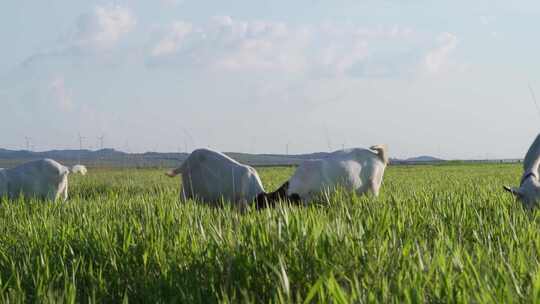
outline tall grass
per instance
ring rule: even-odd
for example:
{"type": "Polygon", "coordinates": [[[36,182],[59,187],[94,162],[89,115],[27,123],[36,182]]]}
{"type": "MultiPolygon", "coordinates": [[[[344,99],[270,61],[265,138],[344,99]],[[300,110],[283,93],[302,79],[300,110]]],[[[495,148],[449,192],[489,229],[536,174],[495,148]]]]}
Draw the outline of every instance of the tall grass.
{"type": "MultiPolygon", "coordinates": [[[[0,205],[0,302],[7,302],[170,302],[323,302],[392,302],[407,303],[430,302],[537,302],[540,298],[540,222],[538,213],[524,211],[512,197],[502,191],[502,184],[516,184],[521,169],[516,165],[459,165],[443,166],[389,167],[379,198],[360,197],[338,190],[327,195],[308,207],[292,207],[281,205],[274,209],[241,213],[230,207],[216,208],[191,202],[183,205],[178,202],[178,179],[169,179],[157,170],[97,170],[84,177],[72,175],[69,202],[57,204],[48,202],[2,201],[0,205]]],[[[289,168],[262,168],[259,172],[268,191],[278,187],[293,171],[289,168]]]]}

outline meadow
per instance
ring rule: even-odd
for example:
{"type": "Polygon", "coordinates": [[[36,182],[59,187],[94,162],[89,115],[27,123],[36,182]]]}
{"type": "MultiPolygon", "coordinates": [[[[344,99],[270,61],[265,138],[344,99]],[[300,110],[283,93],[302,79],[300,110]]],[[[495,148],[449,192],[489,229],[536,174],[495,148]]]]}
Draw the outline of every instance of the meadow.
{"type": "MultiPolygon", "coordinates": [[[[279,206],[273,209],[240,211],[226,206],[219,208],[193,203],[178,203],[178,180],[165,177],[162,170],[136,169],[91,169],[88,176],[70,176],[70,200],[66,203],[11,201],[3,200],[0,204],[0,302],[90,302],[101,303],[122,302],[166,303],[235,302],[354,303],[417,303],[421,302],[526,303],[540,301],[540,213],[526,211],[502,188],[502,184],[517,185],[522,169],[516,164],[455,164],[435,166],[390,166],[386,172],[380,197],[358,197],[338,189],[323,196],[309,207],[279,206]]],[[[267,190],[276,189],[292,172],[293,168],[260,168],[259,172],[267,190]]]]}

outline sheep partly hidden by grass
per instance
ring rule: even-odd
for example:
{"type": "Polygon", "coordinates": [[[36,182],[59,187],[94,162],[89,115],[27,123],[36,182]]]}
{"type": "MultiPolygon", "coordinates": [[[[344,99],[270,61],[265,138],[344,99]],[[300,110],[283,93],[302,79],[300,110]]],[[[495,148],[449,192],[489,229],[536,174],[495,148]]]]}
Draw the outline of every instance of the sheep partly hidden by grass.
{"type": "Polygon", "coordinates": [[[257,208],[274,205],[277,200],[287,200],[297,203],[301,201],[307,203],[322,192],[335,189],[337,187],[342,187],[347,190],[353,191],[360,195],[370,192],[377,196],[379,193],[382,182],[385,169],[389,162],[387,149],[386,145],[376,145],[368,149],[356,148],[336,151],[332,153],[324,159],[308,160],[302,163],[296,170],[291,178],[278,189],[271,193],[262,193],[257,198],[257,208]]]}
{"type": "Polygon", "coordinates": [[[524,171],[521,178],[519,187],[512,187],[504,186],[504,189],[515,195],[518,200],[522,202],[523,206],[528,209],[535,208],[540,200],[540,175],[539,171],[540,161],[540,134],[539,134],[529,148],[525,156],[523,163],[523,169],[524,171]]]}
{"type": "Polygon", "coordinates": [[[68,181],[69,169],[66,167],[51,159],[43,159],[26,163],[13,168],[0,170],[0,196],[6,196],[10,199],[14,199],[22,195],[29,198],[34,197],[42,199],[56,200],[61,199],[65,201],[68,197],[68,181]]]}
{"type": "Polygon", "coordinates": [[[183,162],[181,166],[166,173],[170,178],[182,174],[181,201],[191,199],[217,204],[221,201],[227,201],[242,207],[244,207],[255,199],[257,195],[264,192],[264,188],[256,170],[250,166],[242,164],[222,153],[208,149],[199,149],[192,152],[187,159],[183,162]]]}
{"type": "Polygon", "coordinates": [[[86,166],[78,164],[79,165],[75,165],[71,168],[71,172],[75,174],[86,175],[88,171],[86,167],[86,166]]]}

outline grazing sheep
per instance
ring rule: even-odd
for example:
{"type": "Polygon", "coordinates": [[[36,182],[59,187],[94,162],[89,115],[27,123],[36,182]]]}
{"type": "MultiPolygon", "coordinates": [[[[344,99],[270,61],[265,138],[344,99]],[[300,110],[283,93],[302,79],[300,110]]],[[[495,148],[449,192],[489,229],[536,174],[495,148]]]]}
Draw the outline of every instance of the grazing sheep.
{"type": "Polygon", "coordinates": [[[4,169],[0,170],[0,196],[6,196],[11,199],[15,199],[20,195],[27,197],[36,197],[42,199],[59,200],[57,199],[67,200],[68,194],[68,179],[69,169],[55,161],[50,159],[43,159],[26,163],[11,169],[4,169]]]}
{"type": "Polygon", "coordinates": [[[539,173],[540,157],[540,133],[530,147],[523,162],[524,173],[521,178],[519,187],[512,187],[504,186],[504,189],[515,195],[522,203],[524,207],[531,209],[535,207],[540,199],[540,177],[539,173]]]}
{"type": "Polygon", "coordinates": [[[87,170],[86,166],[82,165],[78,164],[80,165],[75,165],[71,168],[71,172],[75,174],[79,174],[83,175],[83,176],[87,174],[88,170],[87,170]]]}
{"type": "Polygon", "coordinates": [[[244,165],[221,153],[208,149],[199,149],[192,152],[179,168],[170,171],[166,173],[171,178],[181,173],[182,177],[181,200],[196,199],[212,203],[216,203],[222,200],[243,204],[253,201],[258,194],[265,191],[256,170],[250,166],[244,165]]]}
{"type": "Polygon", "coordinates": [[[316,160],[309,160],[302,163],[296,170],[292,177],[276,191],[271,193],[261,193],[257,198],[257,207],[261,208],[266,206],[275,204],[275,201],[281,199],[287,199],[293,202],[305,201],[309,201],[315,196],[324,191],[340,186],[348,190],[353,191],[360,195],[370,191],[376,196],[379,194],[384,172],[388,162],[387,150],[385,145],[379,145],[369,148],[372,150],[357,148],[337,151],[332,153],[327,158],[316,160]]]}

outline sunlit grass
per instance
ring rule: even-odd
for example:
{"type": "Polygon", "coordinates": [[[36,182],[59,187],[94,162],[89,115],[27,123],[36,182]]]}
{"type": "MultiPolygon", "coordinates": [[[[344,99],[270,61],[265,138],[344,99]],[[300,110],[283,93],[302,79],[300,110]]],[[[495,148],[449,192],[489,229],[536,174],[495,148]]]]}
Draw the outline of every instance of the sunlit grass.
{"type": "MultiPolygon", "coordinates": [[[[512,197],[502,191],[502,184],[516,185],[521,169],[516,165],[440,166],[389,167],[379,198],[359,197],[340,191],[333,192],[308,208],[282,206],[269,210],[240,212],[231,207],[214,208],[192,202],[184,205],[178,202],[179,179],[169,179],[159,170],[92,170],[87,177],[71,176],[69,203],[61,204],[4,200],[0,206],[0,302],[45,301],[110,303],[125,300],[133,302],[330,302],[482,302],[487,303],[534,302],[540,298],[539,254],[540,250],[540,220],[537,213],[525,212],[512,197]]],[[[259,170],[267,191],[275,189],[292,174],[292,168],[263,168],[259,170]]]]}

